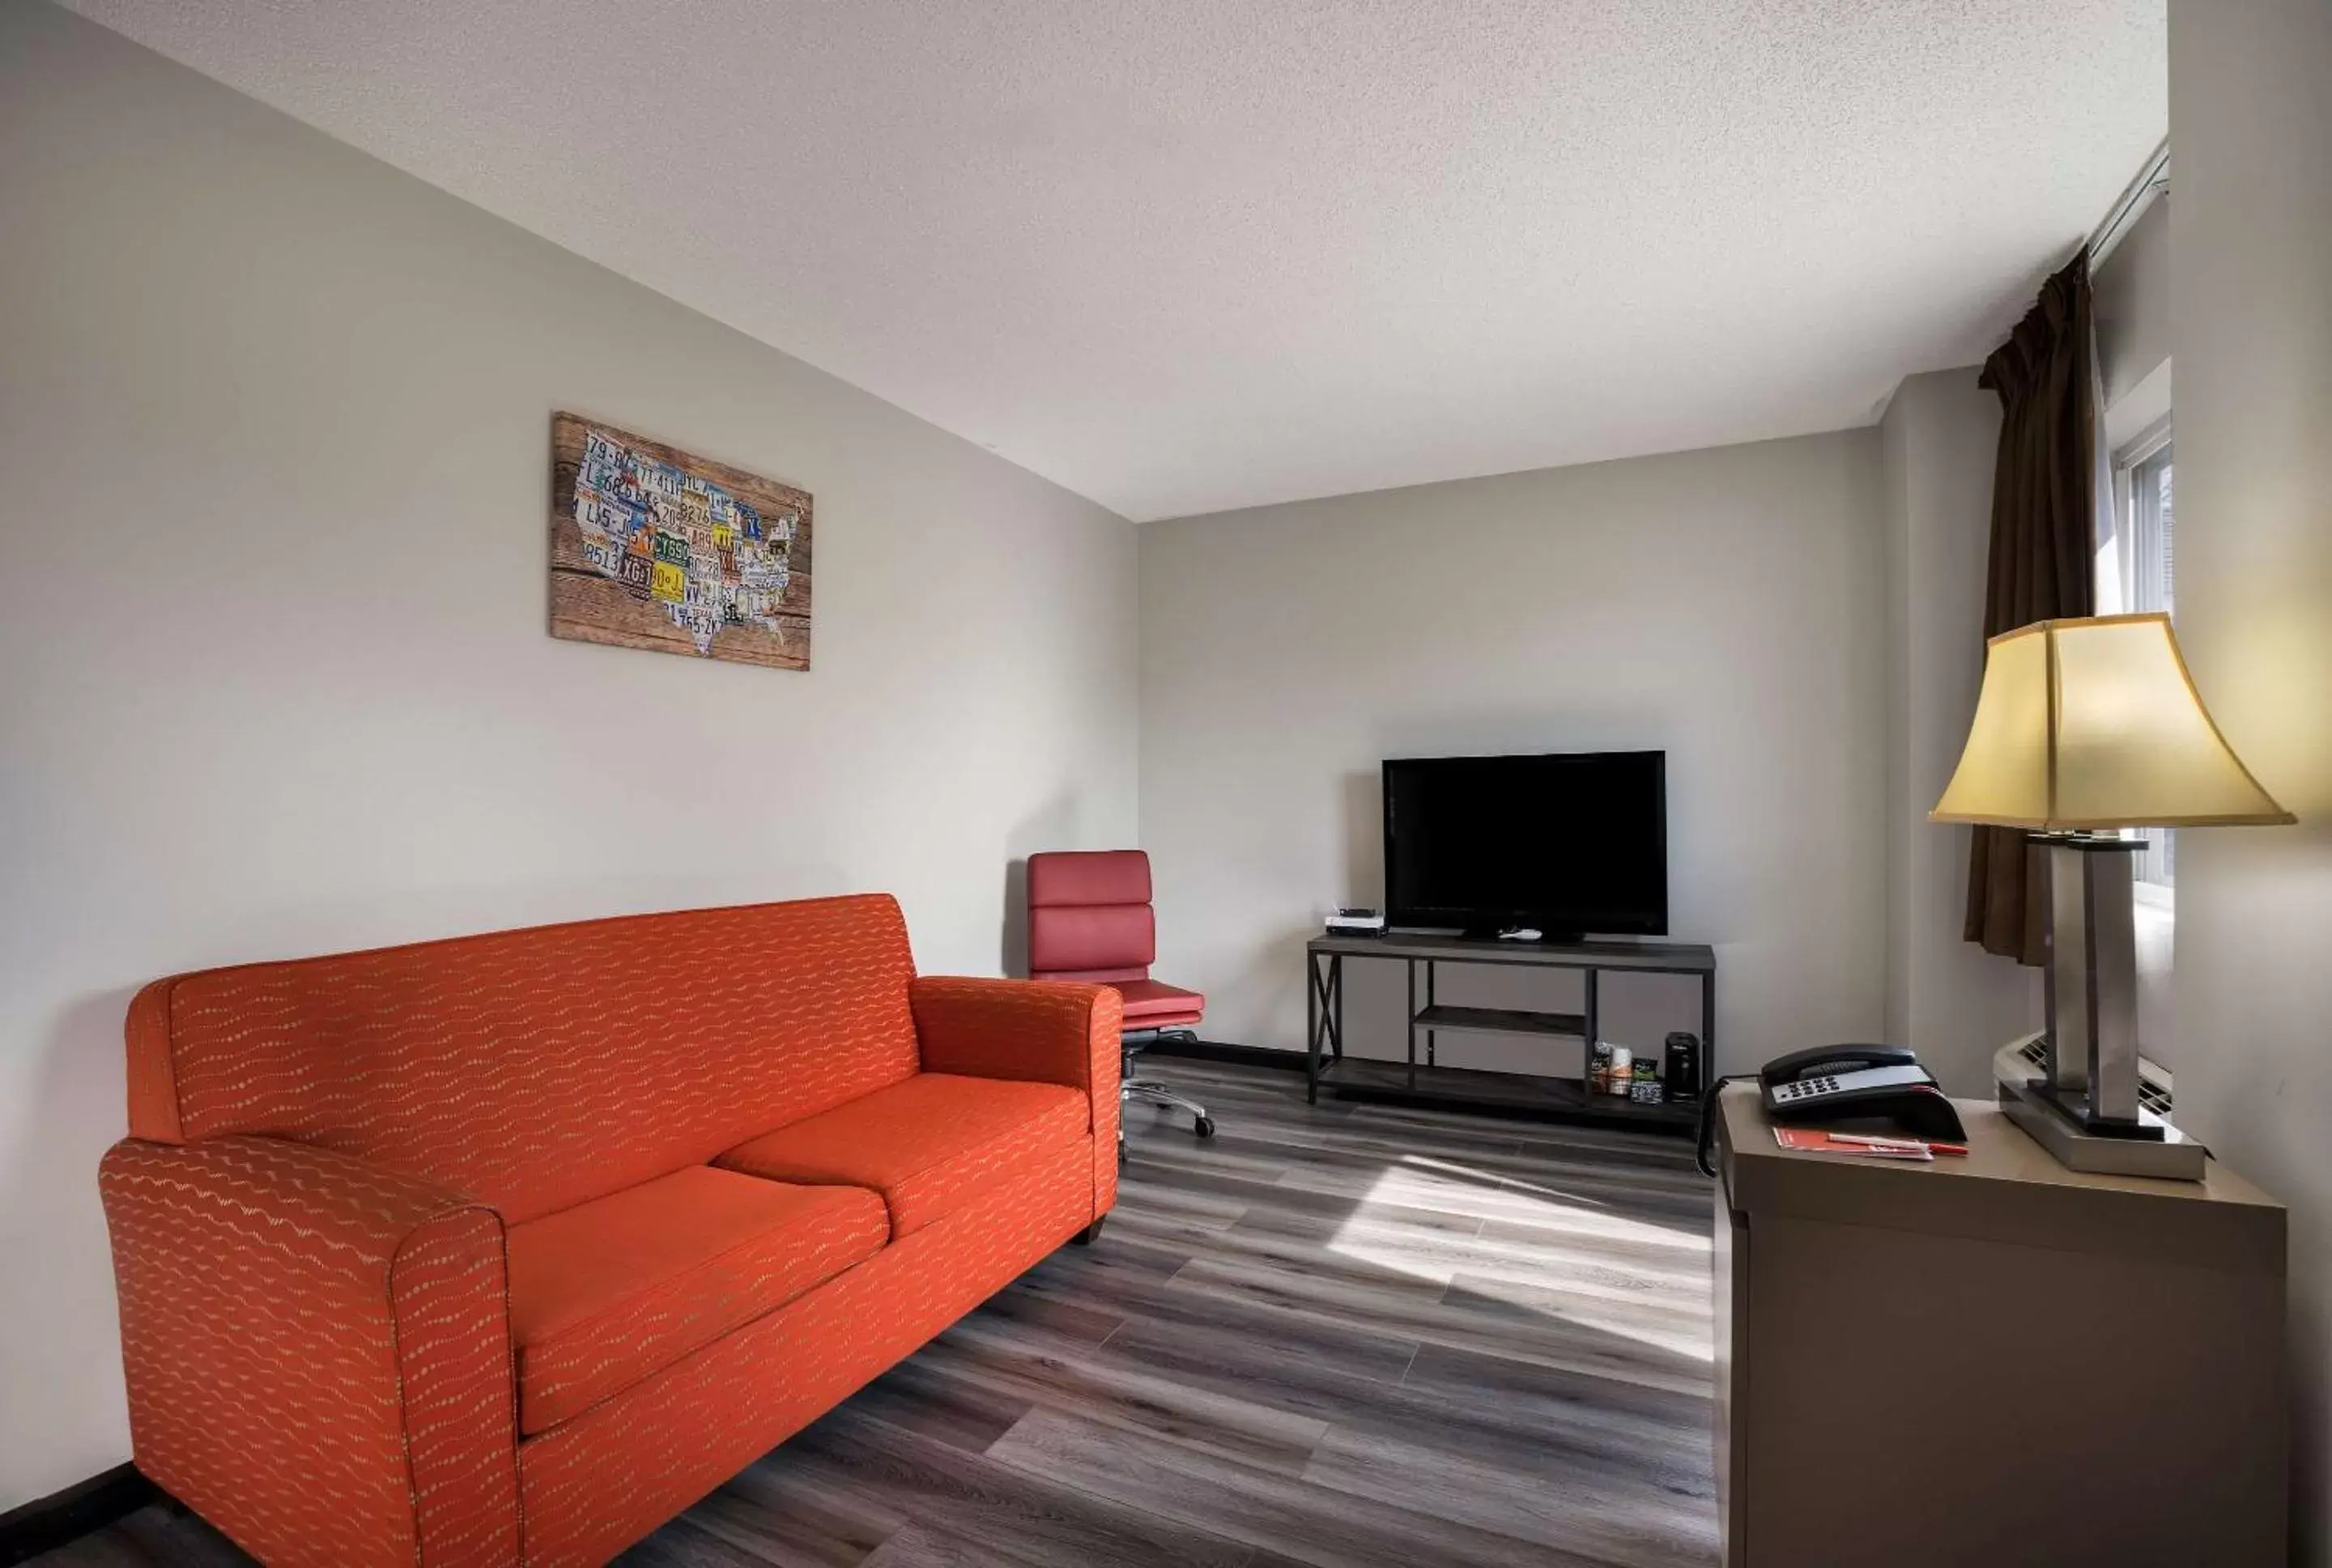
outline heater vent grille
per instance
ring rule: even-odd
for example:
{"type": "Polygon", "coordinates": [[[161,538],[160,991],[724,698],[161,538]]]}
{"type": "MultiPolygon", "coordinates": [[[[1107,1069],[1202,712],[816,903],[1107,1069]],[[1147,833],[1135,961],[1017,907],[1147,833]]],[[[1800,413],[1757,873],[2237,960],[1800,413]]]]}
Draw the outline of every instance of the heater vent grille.
{"type": "MultiPolygon", "coordinates": [[[[2172,1076],[2142,1055],[2139,1060],[2139,1100],[2142,1108],[2166,1120],[2172,1119],[2172,1076]]],[[[2046,1070],[2046,1036],[2036,1036],[2022,1047],[2020,1055],[2035,1068],[2046,1070]]]]}

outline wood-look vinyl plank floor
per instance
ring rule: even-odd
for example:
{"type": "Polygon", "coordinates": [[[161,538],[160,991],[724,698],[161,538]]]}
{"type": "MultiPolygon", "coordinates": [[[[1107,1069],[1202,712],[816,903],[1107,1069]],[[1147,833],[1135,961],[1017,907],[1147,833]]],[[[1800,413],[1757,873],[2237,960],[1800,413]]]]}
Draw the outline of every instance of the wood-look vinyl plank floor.
{"type": "MultiPolygon", "coordinates": [[[[1158,1563],[1188,1563],[1192,1568],[1244,1568],[1247,1547],[1189,1518],[1116,1506],[1065,1479],[1011,1467],[997,1455],[1002,1438],[984,1453],[963,1450],[923,1431],[864,1414],[852,1404],[824,1418],[729,1485],[740,1494],[781,1507],[806,1482],[858,1507],[869,1523],[891,1522],[894,1530],[917,1524],[996,1558],[1039,1568],[1141,1568],[1158,1563]]],[[[1011,1429],[1019,1431],[1048,1412],[1037,1407],[1011,1429]]]]}
{"type": "Polygon", "coordinates": [[[1056,1356],[1038,1345],[993,1335],[982,1326],[966,1324],[898,1372],[897,1376],[971,1385],[1027,1399],[1031,1404],[1073,1411],[1089,1420],[1199,1447],[1254,1468],[1300,1475],[1328,1428],[1325,1420],[1255,1400],[1251,1387],[1230,1392],[1123,1355],[1056,1356]]]}
{"type": "Polygon", "coordinates": [[[1679,1447],[1689,1455],[1706,1441],[1706,1395],[1632,1382],[1620,1382],[1447,1347],[1356,1335],[1347,1354],[1295,1355],[1262,1336],[1241,1335],[1236,1343],[1214,1329],[1136,1316],[1094,1359],[1124,1362],[1172,1376],[1191,1386],[1260,1399],[1279,1411],[1319,1418],[1333,1426],[1408,1436],[1429,1428],[1440,1445],[1457,1449],[1503,1443],[1502,1458],[1523,1463],[1533,1450],[1560,1451],[1590,1467],[1608,1458],[1623,1468],[1648,1468],[1679,1447]],[[1530,1397],[1505,1398],[1505,1388],[1533,1392],[1530,1397]]]}
{"type": "MultiPolygon", "coordinates": [[[[1381,1564],[1566,1568],[1702,1568],[1717,1561],[1711,1459],[1710,1196],[1682,1141],[1370,1104],[1305,1104],[1299,1073],[1153,1058],[1144,1067],[1209,1105],[1221,1136],[1198,1142],[1182,1116],[1131,1106],[1120,1208],[1095,1246],[1061,1250],[918,1354],[625,1554],[626,1568],[1371,1568],[1381,1564]]],[[[156,1506],[41,1560],[46,1568],[230,1568],[248,1561],[201,1521],[156,1506]]]]}
{"type": "Polygon", "coordinates": [[[1263,1475],[1218,1462],[1191,1449],[1102,1429],[1066,1413],[1038,1410],[990,1451],[999,1461],[1029,1474],[1055,1478],[1123,1506],[1225,1532],[1233,1538],[1321,1568],[1408,1568],[1424,1562],[1468,1568],[1569,1568],[1593,1561],[1554,1553],[1515,1535],[1482,1531],[1438,1513],[1428,1513],[1297,1479],[1263,1475]]]}
{"type": "Polygon", "coordinates": [[[1337,1429],[1324,1439],[1304,1477],[1314,1484],[1430,1516],[1456,1521],[1501,1537],[1513,1535],[1601,1563],[1646,1568],[1712,1558],[1716,1550],[1715,1522],[1696,1510],[1672,1506],[1677,1496],[1649,1476],[1601,1476],[1596,1485],[1559,1488],[1508,1465],[1486,1463],[1422,1443],[1337,1429]]]}

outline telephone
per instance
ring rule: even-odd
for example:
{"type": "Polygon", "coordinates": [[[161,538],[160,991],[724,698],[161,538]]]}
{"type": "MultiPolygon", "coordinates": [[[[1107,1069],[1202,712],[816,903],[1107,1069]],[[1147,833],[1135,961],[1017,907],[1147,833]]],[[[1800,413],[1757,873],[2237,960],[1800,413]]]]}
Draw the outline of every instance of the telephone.
{"type": "Polygon", "coordinates": [[[1777,1122],[1839,1122],[1868,1117],[1890,1121],[1915,1136],[1938,1141],[1964,1142],[1965,1133],[1958,1113],[1933,1077],[1907,1049],[1880,1045],[1844,1044],[1805,1049],[1774,1060],[1759,1072],[1763,1104],[1770,1118],[1777,1122]]]}
{"type": "MultiPolygon", "coordinates": [[[[1808,1048],[1773,1060],[1758,1074],[1762,1102],[1770,1119],[1777,1123],[1819,1122],[1849,1131],[1863,1121],[1886,1122],[1914,1136],[1937,1142],[1964,1143],[1966,1135],[1956,1109],[1932,1076],[1907,1049],[1873,1044],[1842,1044],[1808,1048]]],[[[1726,1075],[1703,1098],[1696,1163],[1704,1176],[1718,1174],[1711,1155],[1716,1108],[1725,1085],[1745,1079],[1745,1075],[1726,1075]]]]}

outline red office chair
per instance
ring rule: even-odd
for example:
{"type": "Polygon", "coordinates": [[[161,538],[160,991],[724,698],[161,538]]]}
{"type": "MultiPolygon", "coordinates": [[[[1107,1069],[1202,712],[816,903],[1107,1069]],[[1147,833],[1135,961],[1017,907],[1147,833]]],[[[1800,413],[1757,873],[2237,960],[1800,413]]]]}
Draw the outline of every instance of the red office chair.
{"type": "Polygon", "coordinates": [[[1205,1108],[1163,1082],[1134,1076],[1133,1060],[1142,1047],[1159,1039],[1196,1040],[1190,1026],[1203,1018],[1204,995],[1152,980],[1148,973],[1156,950],[1149,861],[1143,851],[1043,852],[1029,856],[1027,870],[1028,961],[1031,978],[1106,983],[1119,991],[1123,1000],[1122,1098],[1185,1110],[1194,1115],[1197,1136],[1210,1138],[1216,1126],[1205,1108]]]}

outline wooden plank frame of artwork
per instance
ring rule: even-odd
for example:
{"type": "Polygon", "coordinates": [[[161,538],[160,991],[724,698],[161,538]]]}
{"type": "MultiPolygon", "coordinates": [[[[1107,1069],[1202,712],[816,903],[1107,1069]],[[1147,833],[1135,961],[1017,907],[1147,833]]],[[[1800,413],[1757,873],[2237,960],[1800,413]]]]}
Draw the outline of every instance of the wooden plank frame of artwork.
{"type": "Polygon", "coordinates": [[[807,491],[675,449],[600,422],[561,411],[552,419],[550,630],[556,638],[803,670],[811,667],[812,498],[807,491]],[[603,489],[580,486],[588,447],[598,437],[603,489]],[[578,488],[586,490],[591,518],[578,518],[578,488]],[[604,464],[611,447],[621,455],[611,468],[604,464]]]}

